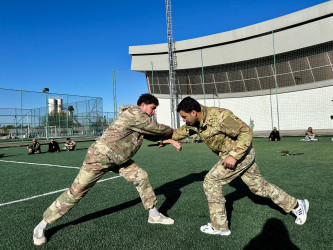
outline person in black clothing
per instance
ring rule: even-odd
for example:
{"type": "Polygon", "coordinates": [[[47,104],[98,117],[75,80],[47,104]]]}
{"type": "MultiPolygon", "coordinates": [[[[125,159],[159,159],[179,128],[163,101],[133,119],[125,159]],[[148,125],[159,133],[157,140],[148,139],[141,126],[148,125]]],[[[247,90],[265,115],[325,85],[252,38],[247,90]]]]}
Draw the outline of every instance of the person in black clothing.
{"type": "Polygon", "coordinates": [[[58,144],[55,140],[51,139],[50,143],[49,144],[49,150],[47,151],[52,152],[60,152],[60,148],[58,144]]]}
{"type": "Polygon", "coordinates": [[[274,128],[271,132],[269,136],[269,141],[280,141],[280,137],[279,132],[275,126],[274,128]]]}

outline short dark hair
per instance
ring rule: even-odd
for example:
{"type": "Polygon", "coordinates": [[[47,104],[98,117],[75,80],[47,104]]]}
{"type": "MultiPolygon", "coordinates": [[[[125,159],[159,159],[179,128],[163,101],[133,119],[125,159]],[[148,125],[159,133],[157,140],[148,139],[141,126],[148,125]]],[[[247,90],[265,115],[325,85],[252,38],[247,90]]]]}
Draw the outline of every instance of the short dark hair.
{"type": "Polygon", "coordinates": [[[199,103],[194,99],[189,96],[187,97],[186,97],[179,103],[177,108],[177,112],[180,112],[181,110],[187,113],[191,113],[192,110],[196,110],[194,111],[199,112],[201,111],[201,107],[199,103]]]}
{"type": "Polygon", "coordinates": [[[65,139],[68,140],[70,140],[70,138],[65,139]]]}
{"type": "Polygon", "coordinates": [[[158,99],[154,96],[148,93],[144,94],[142,94],[139,98],[137,102],[138,107],[139,106],[143,103],[148,104],[155,104],[157,107],[159,104],[159,103],[158,99]]]}

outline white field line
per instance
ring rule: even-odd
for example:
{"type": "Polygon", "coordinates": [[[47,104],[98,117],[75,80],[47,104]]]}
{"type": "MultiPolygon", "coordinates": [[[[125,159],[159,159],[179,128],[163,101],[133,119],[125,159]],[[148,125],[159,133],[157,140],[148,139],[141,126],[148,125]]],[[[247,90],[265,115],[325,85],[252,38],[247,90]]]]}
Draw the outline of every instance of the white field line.
{"type": "Polygon", "coordinates": [[[22,162],[14,161],[0,160],[0,162],[4,162],[13,163],[21,164],[34,165],[49,166],[57,167],[62,168],[67,168],[80,169],[80,167],[66,166],[59,165],[47,164],[38,163],[22,162]]]}
{"type": "MultiPolygon", "coordinates": [[[[10,205],[16,203],[17,203],[34,199],[45,196],[51,195],[57,193],[62,192],[68,189],[69,188],[64,188],[66,189],[62,189],[46,193],[22,199],[8,202],[6,203],[1,203],[0,206],[10,205]]],[[[111,180],[117,178],[122,177],[120,176],[116,176],[108,178],[101,180],[100,180],[96,183],[98,183],[111,180]]]]}

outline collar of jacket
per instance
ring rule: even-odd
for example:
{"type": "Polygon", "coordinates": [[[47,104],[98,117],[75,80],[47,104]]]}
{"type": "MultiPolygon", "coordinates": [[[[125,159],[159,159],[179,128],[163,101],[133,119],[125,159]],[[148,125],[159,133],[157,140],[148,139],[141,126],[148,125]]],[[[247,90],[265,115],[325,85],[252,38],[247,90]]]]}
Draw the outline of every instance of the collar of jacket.
{"type": "Polygon", "coordinates": [[[207,112],[207,107],[206,107],[202,105],[199,106],[201,106],[202,118],[200,122],[199,128],[203,129],[206,127],[205,120],[206,122],[207,112]]]}

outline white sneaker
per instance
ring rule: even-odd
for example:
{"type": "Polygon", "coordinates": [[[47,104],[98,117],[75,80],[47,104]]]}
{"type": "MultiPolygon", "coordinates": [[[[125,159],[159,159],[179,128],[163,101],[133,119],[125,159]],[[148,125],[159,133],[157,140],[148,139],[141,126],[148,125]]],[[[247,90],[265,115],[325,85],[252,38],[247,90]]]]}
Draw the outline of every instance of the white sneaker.
{"type": "Polygon", "coordinates": [[[44,235],[44,229],[42,228],[35,228],[33,232],[33,240],[35,245],[42,245],[46,244],[47,241],[45,236],[44,235]]]}
{"type": "Polygon", "coordinates": [[[169,225],[174,224],[174,220],[170,218],[163,215],[164,214],[159,213],[157,216],[153,216],[149,214],[148,223],[157,224],[162,224],[169,225]]]}
{"type": "Polygon", "coordinates": [[[227,230],[222,231],[214,229],[211,225],[211,223],[207,223],[209,224],[200,227],[200,230],[204,233],[208,234],[217,235],[227,236],[231,234],[231,231],[229,229],[227,230]]]}
{"type": "Polygon", "coordinates": [[[297,208],[292,210],[292,213],[297,217],[295,221],[296,224],[301,225],[305,223],[307,218],[307,213],[309,209],[309,203],[307,199],[303,199],[305,200],[297,200],[298,204],[298,206],[297,208]]]}

